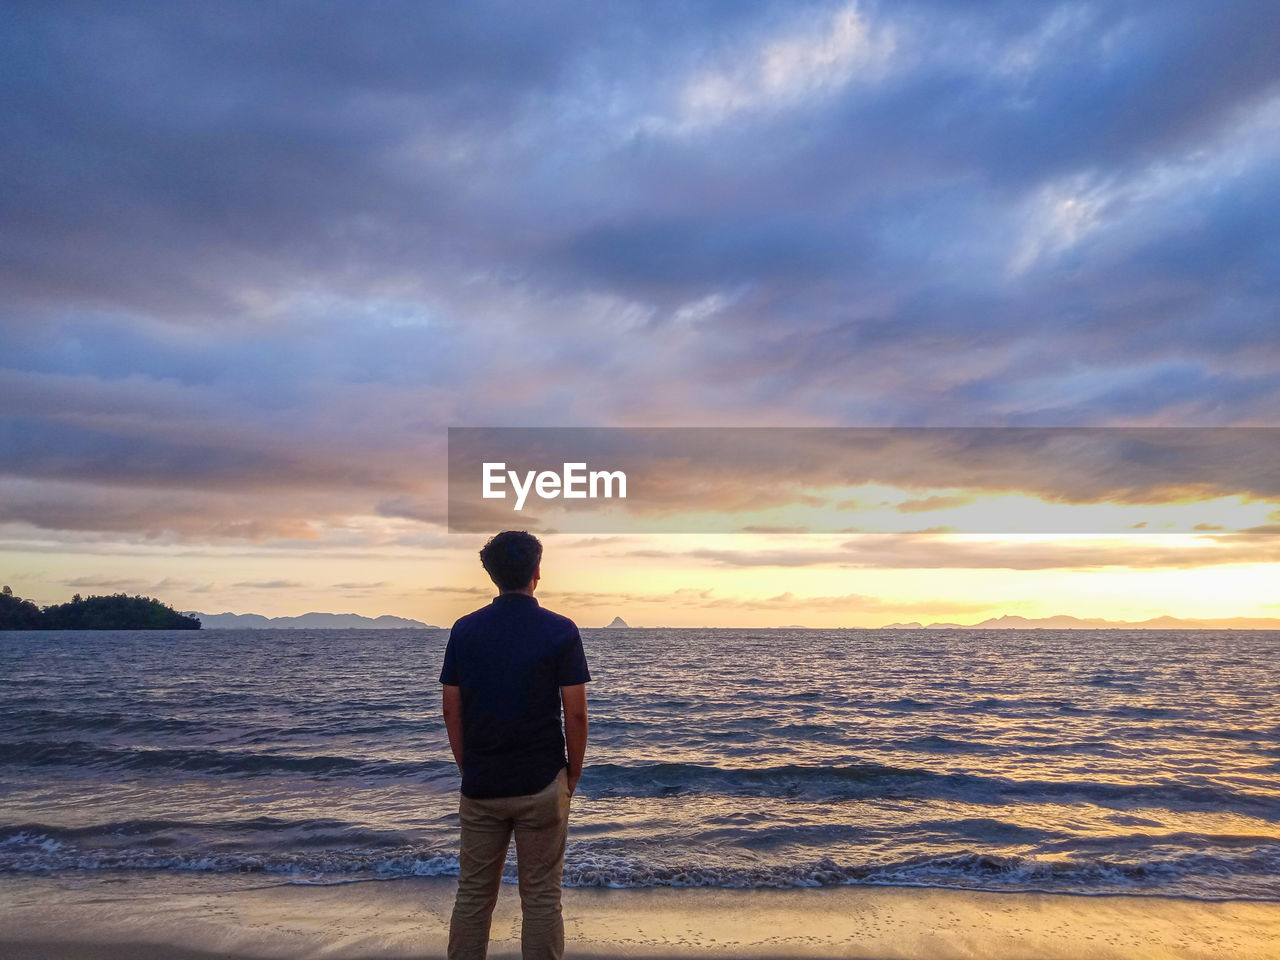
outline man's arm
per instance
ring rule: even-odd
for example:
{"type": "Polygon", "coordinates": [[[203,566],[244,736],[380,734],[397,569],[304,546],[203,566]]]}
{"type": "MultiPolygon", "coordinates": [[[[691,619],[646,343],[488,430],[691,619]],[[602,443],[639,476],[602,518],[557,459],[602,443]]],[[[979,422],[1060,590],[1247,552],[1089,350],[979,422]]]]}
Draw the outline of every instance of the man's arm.
{"type": "Polygon", "coordinates": [[[455,760],[460,772],[462,768],[463,748],[463,735],[460,687],[455,685],[442,684],[443,715],[450,745],[455,760]]]}
{"type": "Polygon", "coordinates": [[[561,692],[564,718],[566,747],[568,759],[568,783],[570,795],[574,793],[582,772],[588,733],[588,722],[586,688],[585,683],[560,687],[561,692]]]}

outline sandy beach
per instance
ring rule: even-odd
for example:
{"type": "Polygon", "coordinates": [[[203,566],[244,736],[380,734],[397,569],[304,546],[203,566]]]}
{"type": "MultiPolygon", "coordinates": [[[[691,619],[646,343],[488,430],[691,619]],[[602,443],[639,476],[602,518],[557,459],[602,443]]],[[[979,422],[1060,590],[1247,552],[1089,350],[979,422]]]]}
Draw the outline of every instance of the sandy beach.
{"type": "MultiPolygon", "coordinates": [[[[1270,958],[1280,952],[1280,902],[1200,902],[1174,898],[996,893],[896,887],[845,887],[814,890],[744,891],[716,889],[565,890],[567,955],[581,957],[822,957],[949,960],[964,958],[1099,960],[1106,958],[1270,958]]],[[[228,884],[228,878],[167,877],[9,878],[0,883],[0,958],[8,960],[104,960],[219,957],[265,958],[398,958],[443,956],[454,884],[440,879],[406,879],[325,886],[228,884]]],[[[491,957],[519,957],[519,908],[516,888],[504,885],[494,920],[491,957]]]]}

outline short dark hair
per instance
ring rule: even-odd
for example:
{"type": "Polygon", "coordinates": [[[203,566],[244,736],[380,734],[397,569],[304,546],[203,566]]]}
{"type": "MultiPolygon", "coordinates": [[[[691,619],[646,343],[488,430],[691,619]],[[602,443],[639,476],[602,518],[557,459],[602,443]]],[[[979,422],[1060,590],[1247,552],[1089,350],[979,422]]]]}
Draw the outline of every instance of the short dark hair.
{"type": "Polygon", "coordinates": [[[536,537],[526,531],[509,530],[501,532],[491,538],[479,552],[483,567],[500,590],[519,590],[529,585],[539,565],[542,554],[542,544],[536,537]]]}

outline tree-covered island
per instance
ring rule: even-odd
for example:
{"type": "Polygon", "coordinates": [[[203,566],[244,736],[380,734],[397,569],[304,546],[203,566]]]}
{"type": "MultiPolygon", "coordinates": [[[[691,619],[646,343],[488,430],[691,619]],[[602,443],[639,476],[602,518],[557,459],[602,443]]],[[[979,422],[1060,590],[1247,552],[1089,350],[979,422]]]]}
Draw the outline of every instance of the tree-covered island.
{"type": "Polygon", "coordinates": [[[176,630],[201,629],[201,622],[198,618],[184,615],[158,600],[146,597],[121,594],[83,598],[77,593],[69,602],[39,607],[34,602],[14,596],[12,589],[6,585],[0,591],[0,630],[176,630]]]}

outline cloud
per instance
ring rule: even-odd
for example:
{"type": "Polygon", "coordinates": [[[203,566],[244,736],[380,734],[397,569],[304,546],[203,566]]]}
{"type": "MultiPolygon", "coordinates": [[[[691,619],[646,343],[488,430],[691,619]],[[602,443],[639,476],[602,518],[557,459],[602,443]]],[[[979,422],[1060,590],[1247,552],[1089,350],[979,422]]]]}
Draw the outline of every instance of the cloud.
{"type": "Polygon", "coordinates": [[[964,505],[973,502],[975,497],[969,495],[935,496],[925,498],[904,500],[893,505],[894,510],[904,513],[915,513],[936,511],[964,505]]]}
{"type": "Polygon", "coordinates": [[[886,598],[854,593],[835,595],[802,595],[789,591],[767,597],[721,594],[711,589],[681,589],[668,593],[632,593],[625,591],[545,591],[544,597],[555,604],[578,609],[622,609],[629,606],[657,606],[669,610],[678,607],[681,611],[702,610],[710,612],[721,610],[749,610],[789,612],[809,611],[857,613],[930,613],[963,614],[983,611],[990,608],[991,604],[918,598],[902,599],[886,598]]]}
{"type": "Polygon", "coordinates": [[[766,598],[721,597],[700,605],[709,608],[740,608],[760,610],[833,611],[852,613],[888,612],[911,613],[915,612],[956,614],[982,611],[990,608],[990,604],[969,602],[913,598],[909,600],[899,600],[852,593],[840,595],[796,595],[790,591],[766,598]]]}
{"type": "MultiPolygon", "coordinates": [[[[669,127],[675,133],[687,133],[731,119],[740,113],[788,106],[803,98],[833,95],[854,79],[869,80],[879,76],[893,50],[892,36],[882,29],[876,29],[853,3],[830,12],[823,11],[807,23],[788,27],[781,36],[769,36],[751,50],[734,49],[724,65],[697,74],[688,80],[678,96],[678,113],[669,127]]],[[[651,122],[650,127],[661,132],[665,126],[651,122]]]]}
{"type": "MultiPolygon", "coordinates": [[[[828,425],[1274,424],[1280,393],[1276,249],[1280,219],[1280,8],[1268,3],[1097,4],[801,2],[508,5],[328,4],[323,18],[298,8],[235,2],[179,14],[161,4],[9,5],[0,15],[0,125],[0,520],[50,532],[131,535],[141,541],[299,540],[368,516],[432,526],[441,519],[443,430],[451,424],[828,425]]],[[[761,499],[747,476],[716,480],[726,501],[761,499]]],[[[1028,465],[1018,482],[1046,484],[1050,466],[1028,465]]]]}
{"type": "Polygon", "coordinates": [[[304,586],[302,582],[277,579],[276,580],[258,581],[242,581],[231,584],[232,588],[245,589],[292,589],[304,586]]]}
{"type": "Polygon", "coordinates": [[[63,585],[73,587],[107,589],[123,589],[139,586],[139,581],[133,578],[104,579],[92,577],[79,577],[61,581],[63,585]]]}
{"type": "Polygon", "coordinates": [[[1018,538],[990,541],[921,534],[865,535],[828,547],[781,547],[769,550],[700,548],[681,552],[646,547],[622,552],[624,556],[684,563],[691,561],[732,568],[767,567],[787,568],[840,567],[859,569],[948,569],[1029,570],[1130,568],[1135,569],[1192,569],[1217,565],[1273,563],[1280,562],[1280,540],[1258,533],[1242,535],[1203,535],[1167,542],[1162,538],[1135,537],[1070,539],[1063,542],[1018,538]]]}

